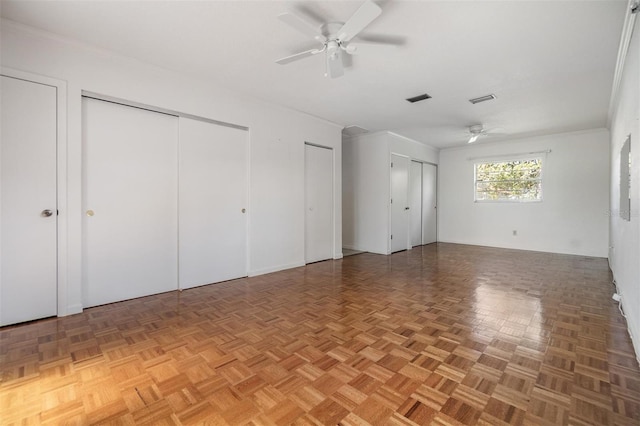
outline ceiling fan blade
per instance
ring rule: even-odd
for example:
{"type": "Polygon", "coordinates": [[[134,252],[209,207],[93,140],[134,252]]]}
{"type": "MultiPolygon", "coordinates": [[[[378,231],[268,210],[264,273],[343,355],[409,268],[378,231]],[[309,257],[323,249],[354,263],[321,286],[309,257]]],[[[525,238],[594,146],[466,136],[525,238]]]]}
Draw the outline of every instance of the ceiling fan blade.
{"type": "Polygon", "coordinates": [[[504,128],[498,127],[494,127],[496,128],[491,128],[485,129],[482,131],[486,134],[491,135],[505,135],[504,128]]]}
{"type": "Polygon", "coordinates": [[[289,13],[283,13],[277,16],[281,21],[289,25],[293,28],[304,34],[312,37],[316,40],[322,43],[326,42],[326,37],[315,27],[311,24],[296,15],[289,13]]]}
{"type": "Polygon", "coordinates": [[[291,62],[306,58],[322,52],[324,50],[320,49],[312,49],[289,56],[280,59],[275,62],[282,65],[283,65],[287,64],[291,62]]]}
{"type": "Polygon", "coordinates": [[[344,49],[348,54],[355,55],[359,54],[363,52],[376,51],[382,51],[394,49],[398,46],[388,44],[374,43],[367,43],[357,41],[359,42],[353,42],[348,44],[344,49]]]}
{"type": "Polygon", "coordinates": [[[477,141],[480,136],[480,134],[474,134],[469,138],[468,143],[473,143],[477,141]]]}
{"type": "Polygon", "coordinates": [[[399,35],[393,35],[364,33],[360,32],[357,37],[359,42],[373,43],[380,44],[399,46],[404,46],[407,42],[407,37],[399,35]]]}
{"type": "Polygon", "coordinates": [[[357,35],[359,33],[381,14],[382,10],[378,5],[369,0],[367,0],[349,19],[341,28],[338,32],[338,39],[342,42],[347,42],[357,35]]]}
{"type": "Polygon", "coordinates": [[[344,67],[342,57],[342,50],[338,48],[335,52],[327,53],[326,58],[327,75],[331,78],[336,78],[344,75],[344,67]]]}

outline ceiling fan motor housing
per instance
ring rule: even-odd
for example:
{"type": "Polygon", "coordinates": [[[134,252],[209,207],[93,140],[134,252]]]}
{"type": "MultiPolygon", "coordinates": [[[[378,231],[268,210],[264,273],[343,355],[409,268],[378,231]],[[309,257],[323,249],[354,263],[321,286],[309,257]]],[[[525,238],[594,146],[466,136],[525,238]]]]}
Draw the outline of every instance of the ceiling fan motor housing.
{"type": "Polygon", "coordinates": [[[326,47],[327,53],[332,60],[334,60],[338,58],[338,50],[340,49],[341,45],[339,41],[337,40],[328,40],[326,43],[326,47]]]}

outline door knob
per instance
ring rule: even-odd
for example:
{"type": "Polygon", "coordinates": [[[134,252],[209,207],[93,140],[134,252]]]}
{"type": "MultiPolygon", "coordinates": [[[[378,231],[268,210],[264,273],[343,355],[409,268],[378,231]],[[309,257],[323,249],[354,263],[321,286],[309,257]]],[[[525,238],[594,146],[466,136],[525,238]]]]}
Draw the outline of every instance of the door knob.
{"type": "Polygon", "coordinates": [[[42,217],[49,217],[53,215],[53,214],[52,210],[48,209],[46,209],[42,211],[41,214],[42,217]]]}
{"type": "Polygon", "coordinates": [[[409,207],[405,207],[405,210],[409,210],[411,208],[409,207]]]}

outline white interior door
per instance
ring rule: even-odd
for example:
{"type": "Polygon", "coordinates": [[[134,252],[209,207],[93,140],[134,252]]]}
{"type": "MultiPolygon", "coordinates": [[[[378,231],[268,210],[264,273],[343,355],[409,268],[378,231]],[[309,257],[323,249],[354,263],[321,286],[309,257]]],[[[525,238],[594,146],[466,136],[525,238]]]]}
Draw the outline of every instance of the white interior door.
{"type": "Polygon", "coordinates": [[[247,235],[248,141],[247,131],[180,117],[179,202],[179,285],[181,289],[247,276],[247,235]]]}
{"type": "Polygon", "coordinates": [[[422,245],[422,226],[423,222],[422,211],[422,163],[415,161],[411,161],[410,165],[409,188],[409,199],[410,233],[411,247],[422,245]]]}
{"type": "Polygon", "coordinates": [[[425,163],[423,166],[423,182],[422,186],[423,190],[422,196],[423,202],[423,244],[429,244],[437,241],[437,166],[425,163]]]}
{"type": "Polygon", "coordinates": [[[391,179],[391,251],[395,252],[408,249],[410,244],[409,239],[409,214],[410,208],[408,202],[408,191],[410,162],[408,158],[391,153],[391,167],[390,171],[391,179]]]}
{"type": "Polygon", "coordinates": [[[333,258],[333,149],[306,144],[305,149],[305,262],[309,263],[333,258]]]}
{"type": "Polygon", "coordinates": [[[14,78],[1,76],[1,94],[0,197],[1,206],[0,213],[0,326],[56,315],[57,311],[57,212],[56,193],[57,95],[55,87],[14,78]]]}
{"type": "Polygon", "coordinates": [[[83,275],[85,307],[98,305],[177,289],[177,177],[178,117],[83,97],[84,209],[84,262],[83,275]]]}

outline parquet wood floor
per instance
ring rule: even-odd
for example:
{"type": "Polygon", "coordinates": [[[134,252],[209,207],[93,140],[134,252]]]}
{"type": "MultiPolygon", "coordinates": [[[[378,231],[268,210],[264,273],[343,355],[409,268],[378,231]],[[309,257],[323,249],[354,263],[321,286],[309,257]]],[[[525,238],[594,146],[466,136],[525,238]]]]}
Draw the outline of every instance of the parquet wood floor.
{"type": "Polygon", "coordinates": [[[82,314],[0,329],[0,422],[4,424],[43,424],[382,425],[509,425],[640,425],[640,374],[623,318],[611,298],[613,289],[606,259],[445,244],[435,244],[388,256],[365,254],[262,276],[137,299],[85,310],[82,314]]]}

